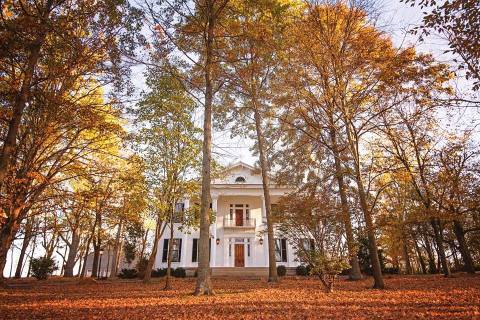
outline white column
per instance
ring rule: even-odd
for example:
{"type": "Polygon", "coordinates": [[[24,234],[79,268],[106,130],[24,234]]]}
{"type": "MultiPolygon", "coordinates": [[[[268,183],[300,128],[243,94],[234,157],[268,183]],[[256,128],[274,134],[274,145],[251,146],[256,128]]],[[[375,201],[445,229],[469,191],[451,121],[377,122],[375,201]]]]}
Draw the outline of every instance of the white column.
{"type": "Polygon", "coordinates": [[[212,224],[213,232],[212,247],[211,253],[212,255],[210,260],[211,262],[211,266],[214,267],[216,266],[216,251],[217,243],[216,245],[217,231],[217,224],[218,216],[217,212],[218,208],[218,196],[214,197],[212,197],[212,209],[215,215],[215,223],[212,224]]]}
{"type": "MultiPolygon", "coordinates": [[[[184,231],[183,230],[182,241],[182,246],[181,263],[181,267],[185,268],[187,264],[187,246],[188,236],[186,232],[184,231]]],[[[184,202],[184,210],[188,210],[189,208],[189,199],[185,199],[184,202]]]]}

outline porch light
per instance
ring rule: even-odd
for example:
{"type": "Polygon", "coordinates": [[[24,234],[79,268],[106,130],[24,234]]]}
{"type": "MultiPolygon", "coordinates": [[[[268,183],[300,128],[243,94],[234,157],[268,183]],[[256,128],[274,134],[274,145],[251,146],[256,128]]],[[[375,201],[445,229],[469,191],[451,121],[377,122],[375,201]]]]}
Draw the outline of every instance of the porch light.
{"type": "Polygon", "coordinates": [[[216,240],[216,245],[219,245],[220,244],[220,240],[218,237],[216,240]]]}
{"type": "Polygon", "coordinates": [[[260,238],[259,241],[260,245],[263,245],[263,238],[260,238]]]}

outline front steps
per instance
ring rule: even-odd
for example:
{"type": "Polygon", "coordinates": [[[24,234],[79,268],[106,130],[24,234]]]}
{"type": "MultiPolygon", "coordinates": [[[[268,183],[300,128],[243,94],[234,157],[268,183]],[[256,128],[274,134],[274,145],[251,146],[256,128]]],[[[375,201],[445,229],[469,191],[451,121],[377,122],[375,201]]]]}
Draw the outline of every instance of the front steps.
{"type": "Polygon", "coordinates": [[[268,268],[264,267],[212,267],[212,277],[256,277],[254,278],[263,277],[268,277],[268,268]]]}

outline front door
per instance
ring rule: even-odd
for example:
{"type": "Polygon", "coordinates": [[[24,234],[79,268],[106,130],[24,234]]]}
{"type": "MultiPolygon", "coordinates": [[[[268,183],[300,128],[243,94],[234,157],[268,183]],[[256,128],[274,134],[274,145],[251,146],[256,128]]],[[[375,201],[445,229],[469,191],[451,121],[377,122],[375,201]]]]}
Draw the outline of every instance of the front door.
{"type": "Polygon", "coordinates": [[[235,267],[244,267],[245,264],[244,259],[244,244],[235,244],[235,267]]]}
{"type": "Polygon", "coordinates": [[[243,209],[236,209],[235,212],[235,218],[236,222],[235,225],[238,226],[243,226],[243,209]]]}

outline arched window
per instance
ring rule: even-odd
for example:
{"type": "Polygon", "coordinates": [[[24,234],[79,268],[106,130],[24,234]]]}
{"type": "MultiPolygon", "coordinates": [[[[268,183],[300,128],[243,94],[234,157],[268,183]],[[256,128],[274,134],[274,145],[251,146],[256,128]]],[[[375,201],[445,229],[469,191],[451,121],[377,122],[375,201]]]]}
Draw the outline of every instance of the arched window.
{"type": "Polygon", "coordinates": [[[244,177],[240,176],[236,178],[235,181],[237,183],[245,183],[246,181],[246,179],[244,177]]]}

